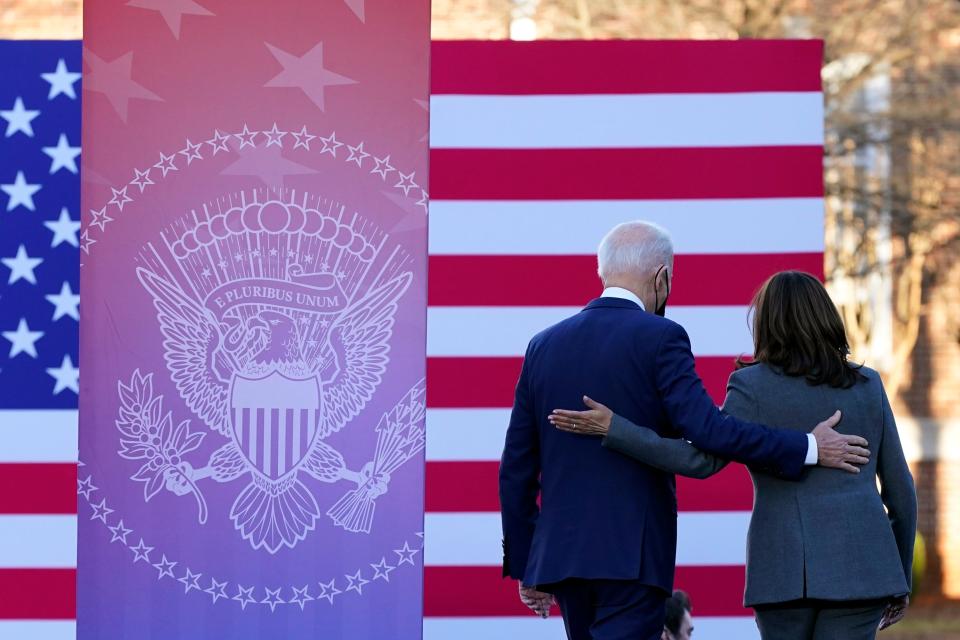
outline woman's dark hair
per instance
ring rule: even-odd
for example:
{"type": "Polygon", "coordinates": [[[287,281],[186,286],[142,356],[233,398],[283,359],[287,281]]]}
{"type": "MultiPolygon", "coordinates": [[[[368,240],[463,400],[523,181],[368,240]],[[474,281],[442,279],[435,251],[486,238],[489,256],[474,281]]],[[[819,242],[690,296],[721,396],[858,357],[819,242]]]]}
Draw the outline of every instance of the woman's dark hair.
{"type": "Polygon", "coordinates": [[[812,385],[826,384],[838,388],[849,388],[865,377],[858,371],[859,366],[848,361],[849,346],[841,317],[822,283],[815,276],[799,271],[784,271],[771,276],[757,292],[751,305],[753,317],[754,358],[751,362],[738,357],[738,369],[762,362],[775,366],[790,376],[803,376],[812,385]]]}
{"type": "Polygon", "coordinates": [[[686,593],[680,590],[676,590],[671,597],[667,598],[665,605],[666,610],[665,627],[671,634],[678,635],[680,632],[680,627],[684,617],[684,613],[692,610],[689,598],[686,593]]]}

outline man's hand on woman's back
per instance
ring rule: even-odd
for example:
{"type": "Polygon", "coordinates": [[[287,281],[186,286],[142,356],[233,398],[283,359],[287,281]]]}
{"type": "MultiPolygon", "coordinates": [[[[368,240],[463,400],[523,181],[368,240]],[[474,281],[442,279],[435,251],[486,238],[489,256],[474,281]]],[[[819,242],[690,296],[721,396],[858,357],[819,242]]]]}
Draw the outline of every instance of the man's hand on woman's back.
{"type": "Polygon", "coordinates": [[[851,473],[860,473],[860,465],[865,465],[869,460],[870,453],[867,448],[868,444],[863,437],[838,433],[835,428],[842,418],[841,413],[838,409],[831,417],[817,425],[812,432],[816,439],[818,451],[818,466],[841,469],[851,473]]]}

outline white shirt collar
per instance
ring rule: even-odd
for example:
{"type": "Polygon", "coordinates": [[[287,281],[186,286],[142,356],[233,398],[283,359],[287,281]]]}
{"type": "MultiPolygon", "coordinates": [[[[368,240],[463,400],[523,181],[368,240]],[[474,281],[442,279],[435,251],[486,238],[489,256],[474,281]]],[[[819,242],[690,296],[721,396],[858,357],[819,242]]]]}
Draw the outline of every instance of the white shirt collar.
{"type": "Polygon", "coordinates": [[[641,309],[645,310],[644,304],[638,296],[631,291],[618,287],[608,287],[602,293],[601,297],[616,298],[628,300],[637,304],[641,309]]]}

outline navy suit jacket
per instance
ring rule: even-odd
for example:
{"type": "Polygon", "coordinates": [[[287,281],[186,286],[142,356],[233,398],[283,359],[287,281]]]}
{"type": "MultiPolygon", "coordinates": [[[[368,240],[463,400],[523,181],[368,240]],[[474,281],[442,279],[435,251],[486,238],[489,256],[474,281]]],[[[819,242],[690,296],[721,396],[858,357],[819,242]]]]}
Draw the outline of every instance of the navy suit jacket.
{"type": "Polygon", "coordinates": [[[529,344],[518,384],[500,468],[499,482],[504,540],[504,574],[528,585],[545,585],[569,578],[634,580],[671,591],[675,566],[677,508],[674,476],[602,447],[600,438],[567,433],[552,427],[546,418],[553,409],[582,407],[582,396],[587,394],[636,424],[648,426],[664,436],[686,438],[702,450],[789,478],[800,477],[808,446],[807,436],[800,431],[778,430],[741,421],[719,412],[696,373],[688,336],[679,324],[645,312],[632,301],[602,297],[591,302],[584,310],[535,336],[529,344]]]}

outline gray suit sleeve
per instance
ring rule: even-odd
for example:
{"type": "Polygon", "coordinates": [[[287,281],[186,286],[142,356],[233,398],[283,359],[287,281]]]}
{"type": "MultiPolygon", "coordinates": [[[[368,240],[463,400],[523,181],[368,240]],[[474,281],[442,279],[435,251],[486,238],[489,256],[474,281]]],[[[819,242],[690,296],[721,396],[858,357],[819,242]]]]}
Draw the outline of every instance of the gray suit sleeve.
{"type": "Polygon", "coordinates": [[[663,438],[651,429],[641,427],[622,417],[614,414],[608,434],[602,441],[603,446],[636,459],[644,463],[664,471],[694,478],[703,479],[715,474],[725,467],[728,461],[699,450],[686,440],[679,439],[663,438]]]}
{"type": "Polygon", "coordinates": [[[905,459],[892,410],[881,382],[883,432],[879,450],[877,471],[881,484],[881,494],[883,502],[886,507],[899,552],[907,584],[912,587],[912,570],[917,520],[918,504],[912,475],[905,459]]]}

